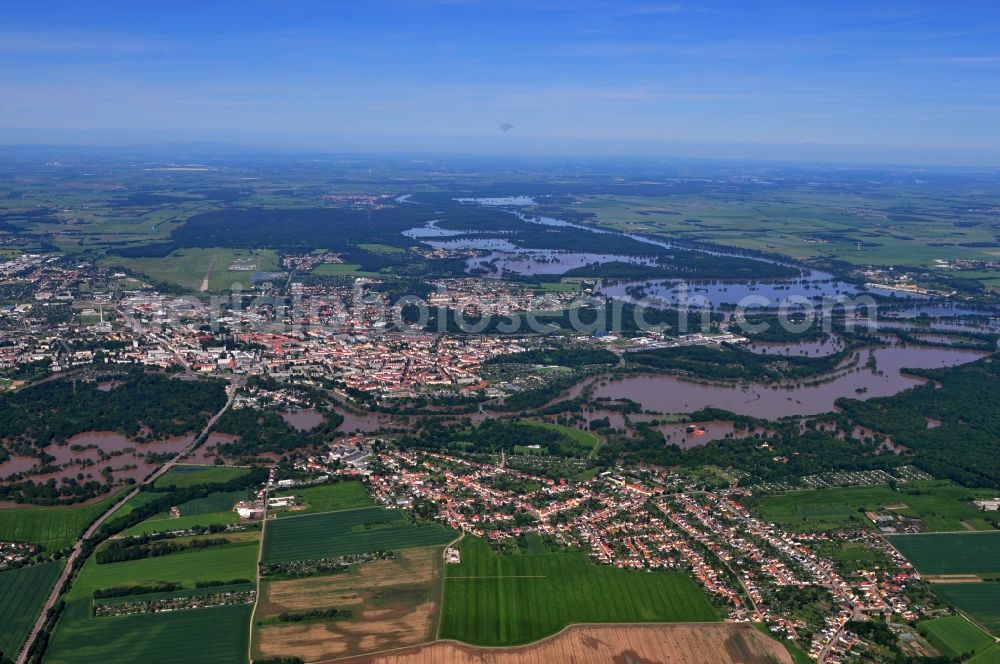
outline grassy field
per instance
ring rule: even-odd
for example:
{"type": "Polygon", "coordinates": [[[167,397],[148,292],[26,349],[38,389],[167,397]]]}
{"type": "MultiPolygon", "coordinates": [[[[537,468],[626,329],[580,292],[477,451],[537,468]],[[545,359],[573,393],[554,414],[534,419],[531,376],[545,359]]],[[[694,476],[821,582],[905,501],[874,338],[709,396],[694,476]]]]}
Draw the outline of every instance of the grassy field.
{"type": "Polygon", "coordinates": [[[966,664],[1000,664],[1000,645],[995,645],[979,653],[972,658],[968,660],[966,664]]]}
{"type": "Polygon", "coordinates": [[[918,631],[943,655],[947,657],[957,657],[979,652],[987,649],[994,643],[994,639],[961,616],[950,616],[918,623],[918,631]]]}
{"type": "Polygon", "coordinates": [[[74,540],[103,512],[115,502],[116,498],[111,498],[90,505],[74,507],[26,507],[0,510],[0,540],[29,542],[42,546],[48,551],[56,551],[71,545],[74,540]]]}
{"type": "Polygon", "coordinates": [[[558,432],[570,439],[575,443],[586,449],[592,449],[600,443],[600,439],[593,433],[572,427],[551,423],[528,420],[522,420],[526,424],[536,426],[558,432]]]}
{"type": "Polygon", "coordinates": [[[406,521],[401,513],[377,507],[286,518],[268,523],[263,548],[263,560],[268,563],[310,559],[383,550],[388,550],[444,544],[458,534],[440,525],[415,526],[406,521]]]}
{"type": "Polygon", "coordinates": [[[302,508],[297,508],[293,510],[283,509],[268,511],[278,516],[308,514],[368,507],[375,505],[363,483],[356,481],[344,481],[334,483],[305,488],[284,490],[273,494],[277,496],[294,495],[298,502],[302,502],[302,508]]]}
{"type": "Polygon", "coordinates": [[[172,468],[155,482],[155,486],[159,488],[173,486],[181,488],[199,484],[228,482],[249,472],[249,468],[240,466],[191,465],[179,464],[172,468]]]}
{"type": "Polygon", "coordinates": [[[890,543],[916,567],[919,572],[926,575],[945,575],[968,574],[991,576],[1000,575],[1000,530],[987,533],[966,533],[894,536],[889,538],[890,543]]]}
{"type": "Polygon", "coordinates": [[[256,578],[257,533],[246,533],[248,538],[233,544],[120,563],[97,564],[93,555],[88,559],[78,574],[67,597],[67,604],[54,632],[46,662],[125,662],[182,663],[200,661],[245,663],[251,605],[210,608],[120,617],[94,618],[91,611],[93,590],[134,585],[153,585],[165,582],[178,582],[185,589],[193,589],[198,581],[224,581],[256,578]]]}
{"type": "Polygon", "coordinates": [[[387,255],[400,254],[405,253],[405,249],[389,245],[374,243],[363,243],[356,245],[360,248],[370,253],[376,254],[387,255]]]}
{"type": "Polygon", "coordinates": [[[202,290],[204,279],[208,276],[208,291],[228,290],[233,283],[240,283],[244,288],[248,287],[252,271],[229,271],[229,266],[235,261],[254,261],[259,271],[272,271],[278,269],[278,258],[276,252],[269,250],[257,250],[222,248],[182,248],[162,258],[132,258],[110,257],[105,261],[109,265],[120,265],[146,275],[155,280],[178,285],[190,291],[202,290]]]}
{"type": "Polygon", "coordinates": [[[942,481],[927,481],[902,484],[896,492],[885,486],[848,487],[797,491],[764,497],[758,511],[765,520],[804,530],[832,529],[854,525],[872,525],[859,510],[878,510],[891,505],[893,513],[922,519],[925,529],[930,532],[966,531],[963,521],[978,530],[990,530],[991,526],[982,518],[982,512],[968,505],[968,501],[983,493],[942,481]]]}
{"type": "Polygon", "coordinates": [[[38,565],[0,572],[0,598],[4,598],[0,605],[0,652],[12,660],[16,657],[62,569],[62,562],[51,562],[38,565]]]}
{"type": "Polygon", "coordinates": [[[485,541],[467,537],[461,544],[462,564],[446,566],[440,636],[478,645],[497,646],[527,643],[556,632],[571,623],[655,622],[712,622],[720,620],[718,614],[692,579],[684,573],[624,571],[614,567],[593,565],[584,553],[561,553],[500,556],[494,555],[485,541]]]}
{"type": "Polygon", "coordinates": [[[89,597],[94,589],[131,585],[151,585],[161,582],[178,582],[189,588],[199,581],[223,581],[239,578],[254,578],[256,574],[256,541],[250,541],[152,558],[100,565],[89,558],[84,570],[74,583],[74,592],[78,591],[89,597]]]}
{"type": "Polygon", "coordinates": [[[377,273],[362,271],[360,264],[344,263],[325,263],[315,267],[311,274],[322,276],[369,276],[377,273]]]}
{"type": "Polygon", "coordinates": [[[234,511],[229,511],[199,514],[177,518],[171,518],[166,512],[156,515],[126,530],[124,535],[136,535],[157,532],[179,530],[199,526],[235,523],[240,519],[234,511]]]}
{"type": "Polygon", "coordinates": [[[992,582],[975,583],[933,584],[932,588],[940,597],[968,615],[995,635],[1000,636],[1000,583],[992,582]]]}
{"type": "Polygon", "coordinates": [[[68,604],[49,649],[45,661],[51,664],[105,662],[147,664],[187,664],[191,662],[209,662],[221,664],[244,664],[247,659],[251,605],[216,607],[174,612],[117,617],[95,618],[88,616],[89,602],[84,599],[68,604]]]}
{"type": "Polygon", "coordinates": [[[217,492],[211,493],[203,498],[196,499],[182,503],[178,507],[183,517],[220,513],[232,512],[233,505],[237,502],[246,498],[248,493],[244,490],[227,492],[217,492]]]}
{"type": "Polygon", "coordinates": [[[780,194],[746,197],[704,192],[691,196],[652,197],[608,195],[578,196],[573,212],[594,212],[602,225],[630,232],[666,235],[672,238],[697,240],[785,255],[798,259],[830,257],[856,264],[913,265],[933,267],[936,259],[990,259],[996,251],[993,247],[969,247],[969,243],[994,241],[993,233],[988,216],[966,210],[962,226],[954,225],[955,213],[947,200],[922,197],[913,205],[919,205],[920,215],[911,219],[897,216],[891,207],[909,200],[887,191],[878,197],[830,192],[782,190],[780,194]],[[870,213],[857,214],[848,209],[870,208],[870,213]],[[947,246],[940,246],[942,238],[947,238],[947,246]]]}

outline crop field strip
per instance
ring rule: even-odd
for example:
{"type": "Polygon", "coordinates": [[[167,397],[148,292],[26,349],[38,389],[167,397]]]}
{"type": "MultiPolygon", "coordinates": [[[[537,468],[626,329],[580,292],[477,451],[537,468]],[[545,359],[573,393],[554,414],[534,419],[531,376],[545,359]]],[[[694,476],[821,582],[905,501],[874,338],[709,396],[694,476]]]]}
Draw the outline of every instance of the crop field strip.
{"type": "Polygon", "coordinates": [[[62,562],[55,561],[18,569],[0,572],[0,651],[13,660],[23,644],[39,612],[61,572],[62,562]]]}
{"type": "Polygon", "coordinates": [[[1000,636],[1000,582],[982,582],[980,583],[966,583],[942,584],[936,583],[931,586],[932,590],[947,602],[951,604],[988,630],[995,636],[1000,636]]]}
{"type": "Polygon", "coordinates": [[[713,622],[720,620],[718,614],[692,579],[681,572],[637,572],[595,565],[583,553],[563,553],[496,556],[485,542],[474,537],[462,540],[462,564],[446,566],[440,637],[477,645],[496,646],[525,644],[555,633],[572,623],[713,622]]]}
{"type": "Polygon", "coordinates": [[[986,576],[1000,575],[1000,531],[974,533],[951,533],[916,535],[900,535],[887,537],[888,541],[924,575],[948,575],[971,574],[986,576]]]}
{"type": "Polygon", "coordinates": [[[66,613],[60,621],[61,634],[52,643],[45,661],[53,664],[99,662],[150,664],[194,662],[211,662],[215,664],[243,664],[246,660],[246,643],[249,638],[250,605],[215,607],[184,611],[105,618],[89,618],[87,603],[78,601],[66,607],[66,613]]]}
{"type": "Polygon", "coordinates": [[[84,564],[67,598],[66,607],[53,634],[46,662],[89,662],[93,661],[151,663],[206,661],[225,663],[244,662],[249,633],[251,605],[228,606],[116,617],[93,617],[93,590],[135,585],[154,586],[164,582],[178,582],[184,587],[174,592],[109,598],[100,602],[139,601],[150,598],[207,594],[232,589],[233,585],[198,588],[194,587],[197,582],[255,578],[258,546],[256,540],[126,562],[99,564],[92,557],[84,564]]]}
{"type": "Polygon", "coordinates": [[[76,538],[85,531],[88,525],[92,522],[116,500],[112,497],[99,502],[84,506],[52,507],[31,507],[7,509],[0,510],[0,541],[15,541],[28,542],[42,546],[48,551],[56,551],[71,545],[76,538]]]}
{"type": "Polygon", "coordinates": [[[404,520],[402,514],[378,507],[373,507],[284,518],[268,523],[263,548],[263,562],[284,562],[342,555],[444,544],[454,539],[456,533],[440,525],[415,526],[404,520]]]}
{"type": "Polygon", "coordinates": [[[950,616],[918,623],[918,629],[944,656],[953,658],[963,656],[968,653],[978,653],[986,650],[993,646],[995,640],[990,636],[961,616],[950,616]]]}

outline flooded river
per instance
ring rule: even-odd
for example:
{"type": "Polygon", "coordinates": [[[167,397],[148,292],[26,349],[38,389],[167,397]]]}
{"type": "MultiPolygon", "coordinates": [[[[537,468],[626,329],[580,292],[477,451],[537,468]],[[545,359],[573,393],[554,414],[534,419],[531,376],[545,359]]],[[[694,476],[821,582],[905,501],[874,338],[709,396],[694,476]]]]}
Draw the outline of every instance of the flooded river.
{"type": "MultiPolygon", "coordinates": [[[[753,383],[730,385],[696,383],[667,375],[640,375],[614,381],[600,381],[595,387],[595,397],[626,398],[641,403],[644,409],[665,413],[685,413],[709,407],[721,408],[736,413],[768,419],[775,419],[792,415],[808,415],[832,411],[837,398],[844,397],[863,399],[892,395],[921,383],[919,379],[901,374],[901,368],[937,368],[959,365],[983,357],[985,353],[958,349],[918,347],[880,347],[872,351],[862,350],[859,365],[826,382],[815,384],[808,382],[777,385],[753,383]],[[865,367],[869,351],[875,355],[876,367],[874,371],[865,367]]],[[[575,397],[583,387],[578,385],[570,394],[575,397]]]]}

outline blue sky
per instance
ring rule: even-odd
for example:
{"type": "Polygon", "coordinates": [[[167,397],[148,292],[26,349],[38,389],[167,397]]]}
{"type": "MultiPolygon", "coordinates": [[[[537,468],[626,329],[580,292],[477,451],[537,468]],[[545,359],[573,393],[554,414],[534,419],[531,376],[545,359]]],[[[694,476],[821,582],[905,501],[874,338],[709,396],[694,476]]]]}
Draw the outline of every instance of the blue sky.
{"type": "Polygon", "coordinates": [[[895,1],[671,2],[609,2],[429,0],[310,1],[300,0],[69,2],[4,0],[0,14],[0,142],[119,143],[214,140],[234,143],[329,149],[400,149],[468,152],[770,157],[1000,164],[1000,3],[895,1]]]}

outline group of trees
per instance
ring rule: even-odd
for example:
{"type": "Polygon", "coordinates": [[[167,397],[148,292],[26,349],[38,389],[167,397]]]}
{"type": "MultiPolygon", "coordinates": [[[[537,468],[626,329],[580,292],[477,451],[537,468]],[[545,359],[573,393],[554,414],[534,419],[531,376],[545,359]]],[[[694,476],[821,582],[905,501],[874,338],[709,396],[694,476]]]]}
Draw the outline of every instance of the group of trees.
{"type": "Polygon", "coordinates": [[[710,346],[698,345],[659,349],[634,353],[627,356],[628,361],[639,368],[660,371],[686,374],[699,378],[713,380],[737,380],[772,381],[802,378],[831,372],[854,351],[849,349],[821,357],[782,356],[758,354],[725,344],[720,346],[710,346]]]}
{"type": "Polygon", "coordinates": [[[126,377],[121,384],[106,392],[101,390],[93,383],[68,379],[50,381],[0,396],[0,439],[10,442],[27,441],[41,449],[54,442],[63,442],[75,434],[92,431],[114,431],[135,439],[158,439],[187,434],[204,426],[210,414],[222,407],[226,400],[223,382],[215,381],[184,381],[172,379],[163,375],[134,372],[126,377]]]}
{"type": "Polygon", "coordinates": [[[865,401],[841,399],[835,403],[846,416],[864,426],[892,436],[894,442],[912,451],[914,465],[936,477],[949,479],[968,486],[1000,487],[1000,457],[997,453],[997,441],[1000,437],[1000,365],[990,357],[976,362],[951,368],[912,371],[929,380],[925,384],[890,397],[876,398],[865,401]],[[941,423],[929,428],[927,417],[941,423]]]}

